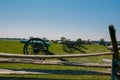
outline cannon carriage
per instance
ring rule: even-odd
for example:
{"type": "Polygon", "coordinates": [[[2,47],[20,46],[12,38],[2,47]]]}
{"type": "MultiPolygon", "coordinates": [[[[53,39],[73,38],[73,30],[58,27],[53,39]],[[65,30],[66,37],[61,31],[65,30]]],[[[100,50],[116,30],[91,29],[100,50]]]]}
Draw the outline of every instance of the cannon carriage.
{"type": "Polygon", "coordinates": [[[80,51],[81,48],[86,48],[84,47],[83,47],[82,43],[78,41],[66,41],[62,42],[62,47],[65,52],[67,52],[72,53],[76,50],[80,51]]]}
{"type": "Polygon", "coordinates": [[[48,48],[50,45],[50,44],[39,38],[31,38],[33,39],[25,40],[21,40],[21,43],[24,43],[23,52],[24,54],[29,55],[29,54],[34,55],[38,55],[43,54],[43,55],[47,53],[49,51],[48,48]]]}

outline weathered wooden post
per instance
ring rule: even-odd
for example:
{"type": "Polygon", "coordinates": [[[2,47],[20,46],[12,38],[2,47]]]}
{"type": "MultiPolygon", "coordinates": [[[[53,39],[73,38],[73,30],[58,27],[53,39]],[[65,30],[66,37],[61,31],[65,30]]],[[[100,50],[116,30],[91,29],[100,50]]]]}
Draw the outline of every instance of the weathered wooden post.
{"type": "Polygon", "coordinates": [[[112,46],[114,53],[112,57],[112,69],[111,74],[112,72],[111,76],[111,80],[120,80],[120,78],[117,73],[118,73],[119,70],[120,72],[119,67],[120,67],[119,64],[120,60],[118,48],[116,37],[116,30],[115,30],[113,25],[109,25],[109,30],[112,44],[112,46]]]}

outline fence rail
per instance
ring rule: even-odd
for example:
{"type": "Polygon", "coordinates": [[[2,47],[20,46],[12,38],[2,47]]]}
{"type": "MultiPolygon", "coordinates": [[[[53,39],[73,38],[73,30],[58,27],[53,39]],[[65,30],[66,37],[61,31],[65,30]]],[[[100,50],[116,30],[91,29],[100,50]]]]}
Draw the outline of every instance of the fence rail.
{"type": "Polygon", "coordinates": [[[43,60],[31,59],[17,58],[0,58],[0,63],[25,63],[30,64],[28,63],[32,64],[36,64],[49,65],[62,65],[71,66],[75,66],[88,67],[93,67],[106,68],[111,68],[111,64],[106,64],[92,63],[83,63],[79,62],[67,61],[61,61],[55,60],[57,61],[53,60],[55,61],[51,60],[43,60]]]}
{"type": "Polygon", "coordinates": [[[83,57],[97,56],[106,55],[111,55],[114,53],[112,52],[104,52],[100,53],[96,53],[84,54],[75,54],[61,55],[29,55],[15,54],[1,53],[0,52],[0,57],[4,57],[15,58],[30,58],[34,59],[37,58],[35,59],[39,58],[37,59],[42,58],[70,58],[83,57]]]}

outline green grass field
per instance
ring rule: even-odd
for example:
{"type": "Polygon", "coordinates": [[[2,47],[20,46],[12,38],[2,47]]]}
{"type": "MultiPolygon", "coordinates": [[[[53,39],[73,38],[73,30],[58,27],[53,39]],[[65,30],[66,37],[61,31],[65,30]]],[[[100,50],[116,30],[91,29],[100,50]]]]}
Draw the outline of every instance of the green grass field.
{"type": "MultiPolygon", "coordinates": [[[[32,79],[38,80],[36,79],[41,80],[110,80],[110,76],[100,75],[81,75],[78,73],[79,74],[64,74],[64,72],[60,73],[62,74],[38,74],[40,75],[36,74],[33,75],[29,74],[25,75],[19,74],[20,75],[14,74],[8,75],[4,74],[0,74],[0,78],[1,78],[5,79],[4,78],[8,79],[7,78],[12,80],[13,78],[19,80],[19,79],[26,80],[26,79],[29,80],[34,80],[32,79]]],[[[80,67],[59,65],[43,65],[33,64],[13,63],[0,63],[0,68],[5,69],[19,69],[19,70],[23,69],[28,70],[26,69],[37,70],[47,70],[59,72],[58,71],[62,72],[60,71],[70,71],[72,73],[73,70],[73,72],[80,71],[84,71],[95,70],[106,71],[110,71],[106,68],[102,68],[88,67],[80,67]]],[[[18,41],[2,41],[1,39],[0,44],[0,52],[3,53],[8,53],[19,54],[23,54],[23,51],[22,51],[24,44],[23,44],[18,41]]],[[[70,54],[86,54],[91,53],[104,52],[108,52],[107,48],[106,46],[98,45],[85,45],[83,46],[87,48],[88,49],[81,49],[85,52],[84,53],[77,51],[73,53],[70,54]]],[[[102,63],[102,59],[109,59],[112,57],[107,55],[107,56],[88,57],[80,58],[70,58],[66,60],[81,62],[92,63],[96,62],[94,63],[102,63]]],[[[49,46],[49,51],[55,54],[69,54],[65,52],[62,49],[61,44],[54,44],[52,42],[50,48],[49,46]]]]}

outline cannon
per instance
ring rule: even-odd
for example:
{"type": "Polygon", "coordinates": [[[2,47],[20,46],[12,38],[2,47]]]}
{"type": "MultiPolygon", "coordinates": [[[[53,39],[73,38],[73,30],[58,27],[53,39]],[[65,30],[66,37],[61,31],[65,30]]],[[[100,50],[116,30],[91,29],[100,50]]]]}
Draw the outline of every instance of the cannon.
{"type": "Polygon", "coordinates": [[[19,42],[24,43],[23,52],[25,55],[30,55],[28,54],[33,55],[40,55],[45,54],[49,51],[48,48],[50,45],[48,42],[46,42],[43,40],[39,38],[31,38],[33,39],[26,40],[22,40],[19,42]]]}
{"type": "MultiPolygon", "coordinates": [[[[83,46],[81,42],[75,41],[66,41],[61,43],[62,45],[63,50],[66,52],[72,53],[76,50],[84,52],[85,51],[80,50],[83,46]]],[[[85,47],[84,46],[84,48],[85,48],[85,47]]]]}

